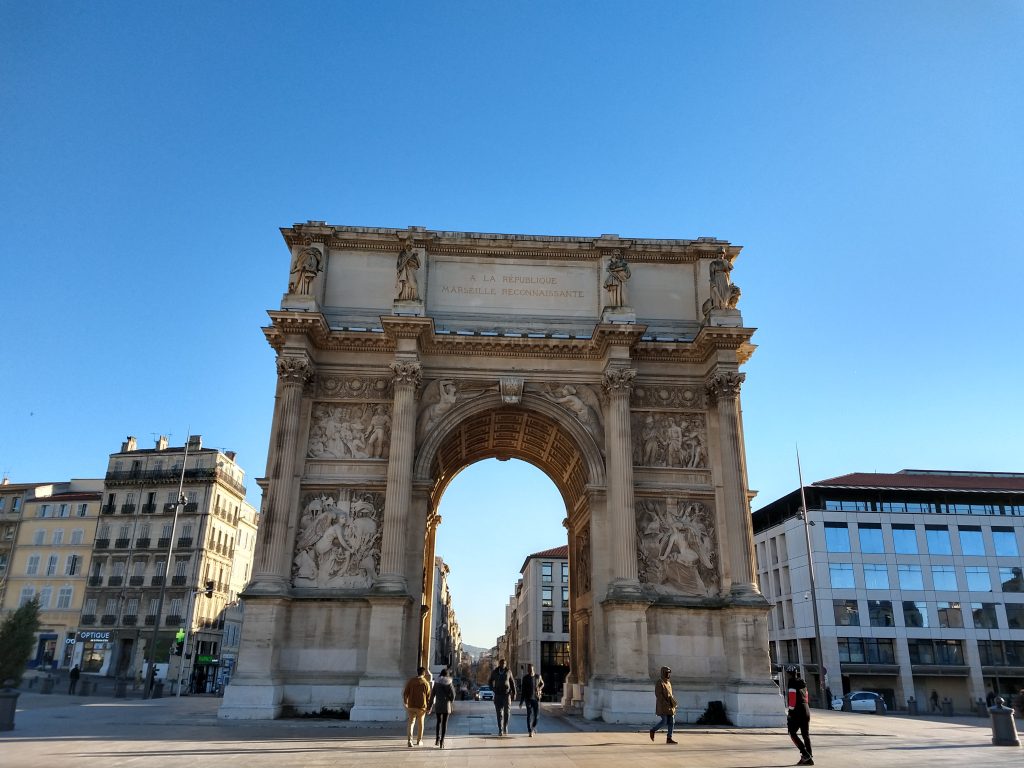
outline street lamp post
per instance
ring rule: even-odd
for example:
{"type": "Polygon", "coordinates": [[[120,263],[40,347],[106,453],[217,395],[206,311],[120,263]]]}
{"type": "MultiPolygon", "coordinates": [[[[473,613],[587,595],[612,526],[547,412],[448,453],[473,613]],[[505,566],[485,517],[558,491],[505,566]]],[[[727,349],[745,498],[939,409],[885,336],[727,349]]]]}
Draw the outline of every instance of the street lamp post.
{"type": "Polygon", "coordinates": [[[820,706],[825,709],[831,706],[831,702],[825,702],[825,669],[823,661],[823,653],[815,586],[814,565],[810,528],[814,523],[809,520],[807,503],[798,449],[797,452],[798,475],[800,484],[801,512],[807,549],[809,584],[812,607],[813,625],[818,667],[818,690],[820,706]]]}
{"type": "Polygon", "coordinates": [[[149,651],[149,660],[144,688],[144,699],[152,696],[155,680],[156,649],[167,583],[170,577],[171,562],[178,518],[186,506],[187,498],[183,491],[188,452],[189,436],[185,443],[181,472],[179,480],[178,498],[173,515],[171,535],[168,545],[165,563],[165,571],[161,582],[152,636],[149,651]]]}

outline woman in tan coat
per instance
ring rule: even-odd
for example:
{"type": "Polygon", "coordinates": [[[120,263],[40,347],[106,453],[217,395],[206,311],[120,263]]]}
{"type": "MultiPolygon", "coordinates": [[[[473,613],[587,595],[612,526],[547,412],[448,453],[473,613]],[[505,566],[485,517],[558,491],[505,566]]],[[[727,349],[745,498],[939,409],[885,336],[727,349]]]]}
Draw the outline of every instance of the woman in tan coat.
{"type": "Polygon", "coordinates": [[[674,718],[677,707],[677,702],[673,695],[670,678],[672,669],[664,665],[661,669],[661,679],[655,684],[656,704],[656,714],[661,718],[658,723],[649,730],[650,740],[654,740],[655,734],[663,725],[667,725],[667,744],[676,744],[672,737],[674,728],[674,718]]]}

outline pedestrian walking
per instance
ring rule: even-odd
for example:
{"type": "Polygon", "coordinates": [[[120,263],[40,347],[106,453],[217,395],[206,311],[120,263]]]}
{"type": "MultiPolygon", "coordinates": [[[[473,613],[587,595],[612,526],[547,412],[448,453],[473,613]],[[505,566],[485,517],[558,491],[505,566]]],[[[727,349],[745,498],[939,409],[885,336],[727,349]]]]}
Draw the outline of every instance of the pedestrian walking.
{"type": "Polygon", "coordinates": [[[75,694],[78,682],[80,678],[80,669],[78,665],[72,667],[69,673],[69,689],[68,693],[71,695],[75,694]]]}
{"type": "Polygon", "coordinates": [[[417,676],[408,680],[403,691],[403,702],[407,712],[407,747],[413,747],[414,728],[418,725],[418,735],[414,744],[419,745],[422,740],[425,716],[428,708],[431,689],[430,685],[425,676],[426,670],[423,666],[417,669],[417,676]]]}
{"type": "Polygon", "coordinates": [[[499,736],[507,735],[507,731],[510,712],[510,704],[516,693],[515,688],[515,679],[506,665],[506,660],[502,658],[498,663],[498,667],[492,671],[489,680],[493,693],[493,701],[495,709],[499,736]]]}
{"type": "Polygon", "coordinates": [[[655,686],[656,706],[656,713],[661,719],[649,731],[650,740],[654,741],[656,732],[663,726],[667,726],[667,744],[677,744],[673,739],[674,719],[677,709],[677,702],[672,691],[671,678],[671,669],[665,665],[661,669],[661,676],[655,686]]]}
{"type": "Polygon", "coordinates": [[[941,712],[939,701],[939,695],[937,690],[933,689],[930,696],[930,712],[941,712]]]}
{"type": "Polygon", "coordinates": [[[790,738],[800,752],[801,758],[796,765],[814,765],[811,744],[809,736],[809,725],[810,715],[807,686],[797,670],[791,670],[788,686],[787,697],[787,727],[790,738]]]}
{"type": "Polygon", "coordinates": [[[522,677],[519,694],[519,707],[526,706],[526,719],[529,737],[532,737],[536,731],[539,711],[539,703],[544,685],[542,677],[536,673],[533,663],[527,665],[527,673],[522,677]]]}
{"type": "Polygon", "coordinates": [[[435,738],[435,746],[443,749],[445,745],[445,738],[448,719],[453,710],[453,702],[455,698],[455,692],[453,683],[446,667],[441,672],[437,680],[431,688],[429,704],[436,717],[435,738]]]}

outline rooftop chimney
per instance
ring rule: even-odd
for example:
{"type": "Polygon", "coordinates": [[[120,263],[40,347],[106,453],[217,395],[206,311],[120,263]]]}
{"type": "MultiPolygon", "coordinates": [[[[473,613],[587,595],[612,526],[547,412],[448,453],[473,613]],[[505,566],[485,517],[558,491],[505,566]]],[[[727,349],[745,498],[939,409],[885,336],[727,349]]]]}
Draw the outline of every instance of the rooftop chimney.
{"type": "Polygon", "coordinates": [[[161,451],[168,449],[168,437],[165,435],[160,435],[156,442],[156,450],[161,451]]]}
{"type": "Polygon", "coordinates": [[[127,436],[126,441],[122,443],[121,452],[123,453],[128,452],[132,452],[137,450],[137,441],[135,436],[127,436]]]}
{"type": "Polygon", "coordinates": [[[202,440],[201,435],[191,435],[188,440],[188,446],[189,450],[200,450],[202,447],[202,440]]]}

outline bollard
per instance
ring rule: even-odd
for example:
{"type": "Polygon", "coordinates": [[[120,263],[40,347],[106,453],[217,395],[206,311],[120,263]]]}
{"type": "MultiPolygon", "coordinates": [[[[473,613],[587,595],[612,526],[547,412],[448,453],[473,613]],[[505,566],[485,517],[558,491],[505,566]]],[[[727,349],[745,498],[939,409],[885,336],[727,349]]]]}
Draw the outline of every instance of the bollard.
{"type": "Polygon", "coordinates": [[[127,681],[123,679],[117,679],[115,683],[115,694],[114,694],[116,698],[127,698],[127,681]]]}
{"type": "Polygon", "coordinates": [[[1004,701],[1002,697],[997,697],[994,706],[989,709],[992,731],[992,744],[998,746],[1020,746],[1012,708],[1004,706],[1004,701]]]}
{"type": "Polygon", "coordinates": [[[54,687],[54,679],[48,675],[47,677],[43,678],[41,684],[40,693],[45,694],[52,694],[54,687]]]}
{"type": "Polygon", "coordinates": [[[883,699],[880,697],[875,700],[875,714],[880,715],[884,715],[886,712],[886,706],[883,699]]]}
{"type": "Polygon", "coordinates": [[[164,685],[163,681],[158,680],[154,685],[152,694],[152,698],[162,698],[163,694],[164,685]]]}
{"type": "Polygon", "coordinates": [[[944,698],[942,702],[942,714],[945,716],[952,717],[954,713],[952,700],[948,698],[944,698]]]}
{"type": "Polygon", "coordinates": [[[78,687],[78,695],[84,697],[89,695],[90,691],[90,681],[86,680],[81,680],[78,687]]]}
{"type": "Polygon", "coordinates": [[[911,696],[907,702],[909,715],[918,715],[918,706],[915,697],[911,696]]]}

